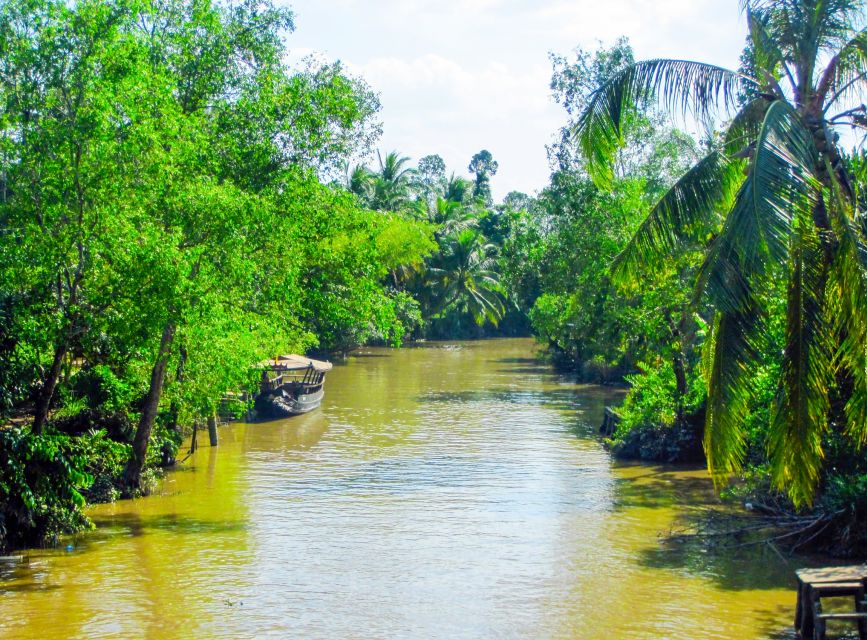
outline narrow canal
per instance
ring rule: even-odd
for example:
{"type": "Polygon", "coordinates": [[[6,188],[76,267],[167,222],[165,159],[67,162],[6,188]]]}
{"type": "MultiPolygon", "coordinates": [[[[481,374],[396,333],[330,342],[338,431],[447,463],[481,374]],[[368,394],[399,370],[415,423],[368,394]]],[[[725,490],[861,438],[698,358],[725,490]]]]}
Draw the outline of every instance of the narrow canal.
{"type": "Polygon", "coordinates": [[[205,447],[165,480],[154,497],[96,507],[90,512],[99,529],[75,540],[73,548],[30,552],[24,565],[0,567],[0,636],[14,638],[353,638],[532,638],[617,639],[778,638],[791,623],[794,595],[790,579],[793,568],[769,551],[705,552],[660,546],[659,537],[672,529],[691,508],[714,499],[703,471],[616,464],[593,436],[606,403],[616,399],[616,391],[575,384],[536,361],[532,340],[499,340],[392,350],[368,348],[331,372],[322,410],[285,421],[223,428],[218,449],[205,447]]]}

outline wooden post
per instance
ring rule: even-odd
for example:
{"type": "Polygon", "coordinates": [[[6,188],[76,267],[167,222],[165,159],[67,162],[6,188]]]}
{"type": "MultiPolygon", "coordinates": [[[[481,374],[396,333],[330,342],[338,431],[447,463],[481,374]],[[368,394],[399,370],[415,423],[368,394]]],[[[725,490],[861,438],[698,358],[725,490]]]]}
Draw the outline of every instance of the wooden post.
{"type": "Polygon", "coordinates": [[[191,440],[191,444],[189,452],[191,454],[195,453],[198,447],[197,442],[198,420],[194,420],[193,425],[193,430],[191,440]]]}
{"type": "Polygon", "coordinates": [[[210,447],[217,447],[218,445],[217,422],[215,414],[211,414],[207,420],[210,443],[210,447]]]}

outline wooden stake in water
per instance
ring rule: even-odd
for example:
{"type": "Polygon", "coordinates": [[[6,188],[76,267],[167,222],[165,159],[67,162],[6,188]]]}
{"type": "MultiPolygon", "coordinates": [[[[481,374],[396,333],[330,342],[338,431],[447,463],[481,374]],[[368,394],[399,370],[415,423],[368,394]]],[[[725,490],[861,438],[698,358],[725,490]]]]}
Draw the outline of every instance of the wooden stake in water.
{"type": "Polygon", "coordinates": [[[208,417],[207,421],[210,443],[211,447],[218,447],[217,423],[216,416],[213,414],[208,417]]]}

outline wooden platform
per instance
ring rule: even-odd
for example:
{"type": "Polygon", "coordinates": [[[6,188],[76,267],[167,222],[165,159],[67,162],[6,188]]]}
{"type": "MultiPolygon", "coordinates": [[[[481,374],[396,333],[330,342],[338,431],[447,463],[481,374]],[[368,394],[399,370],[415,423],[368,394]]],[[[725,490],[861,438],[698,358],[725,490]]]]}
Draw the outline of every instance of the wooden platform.
{"type": "Polygon", "coordinates": [[[803,569],[796,572],[798,580],[798,590],[795,623],[795,629],[799,637],[808,640],[826,640],[826,624],[830,619],[857,623],[860,640],[867,640],[867,602],[865,602],[865,585],[867,585],[867,565],[855,565],[855,566],[803,569]],[[851,612],[827,613],[822,608],[822,598],[844,598],[853,597],[854,608],[851,612]]]}

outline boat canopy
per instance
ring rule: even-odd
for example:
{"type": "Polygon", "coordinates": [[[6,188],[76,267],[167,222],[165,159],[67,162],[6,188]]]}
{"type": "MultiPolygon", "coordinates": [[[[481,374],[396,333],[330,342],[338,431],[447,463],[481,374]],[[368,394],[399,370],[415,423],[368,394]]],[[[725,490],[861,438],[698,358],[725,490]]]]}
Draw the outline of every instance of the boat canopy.
{"type": "Polygon", "coordinates": [[[259,368],[277,371],[286,371],[303,370],[312,368],[320,372],[326,372],[331,370],[333,366],[331,362],[320,361],[308,358],[300,355],[291,354],[289,355],[283,355],[273,359],[260,363],[259,368]]]}

